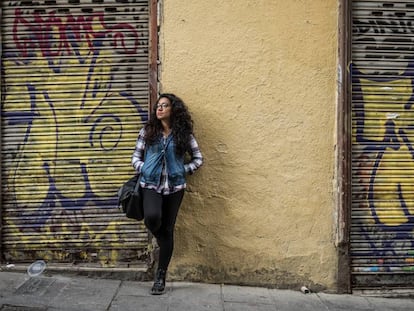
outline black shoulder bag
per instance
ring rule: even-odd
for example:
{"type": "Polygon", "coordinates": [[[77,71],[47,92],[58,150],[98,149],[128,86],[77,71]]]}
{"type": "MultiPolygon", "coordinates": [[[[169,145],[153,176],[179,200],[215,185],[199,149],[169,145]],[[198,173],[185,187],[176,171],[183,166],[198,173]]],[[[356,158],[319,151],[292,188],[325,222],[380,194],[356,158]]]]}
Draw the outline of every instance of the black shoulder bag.
{"type": "Polygon", "coordinates": [[[119,188],[118,193],[118,207],[121,208],[122,212],[125,213],[126,217],[138,220],[139,221],[144,218],[143,206],[143,202],[140,184],[139,181],[139,175],[135,175],[126,182],[119,188]]]}

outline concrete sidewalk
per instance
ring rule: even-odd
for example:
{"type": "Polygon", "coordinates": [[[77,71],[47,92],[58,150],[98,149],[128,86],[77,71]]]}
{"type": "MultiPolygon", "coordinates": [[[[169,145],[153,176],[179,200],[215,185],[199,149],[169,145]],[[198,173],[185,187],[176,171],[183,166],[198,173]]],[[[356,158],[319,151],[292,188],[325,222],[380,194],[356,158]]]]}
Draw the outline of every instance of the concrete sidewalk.
{"type": "Polygon", "coordinates": [[[24,273],[8,272],[0,272],[0,311],[46,311],[66,310],[77,311],[97,311],[101,310],[118,311],[140,310],[169,311],[197,311],[201,310],[218,311],[242,311],[246,310],[273,311],[290,311],[321,310],[325,311],[344,310],[390,311],[395,310],[414,311],[414,300],[403,298],[388,298],[366,297],[354,295],[338,295],[319,293],[304,294],[300,291],[280,290],[252,287],[176,282],[167,282],[167,294],[160,296],[151,296],[149,292],[151,282],[140,282],[90,278],[77,276],[47,276],[31,277],[24,273]]]}

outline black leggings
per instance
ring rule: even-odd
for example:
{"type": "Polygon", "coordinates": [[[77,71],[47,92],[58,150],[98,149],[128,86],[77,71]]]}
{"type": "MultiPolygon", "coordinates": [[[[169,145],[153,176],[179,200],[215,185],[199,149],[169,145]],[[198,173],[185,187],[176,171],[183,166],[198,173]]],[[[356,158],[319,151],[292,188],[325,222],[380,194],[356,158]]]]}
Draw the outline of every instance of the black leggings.
{"type": "Polygon", "coordinates": [[[177,216],[184,194],[184,190],[179,191],[169,195],[162,195],[153,190],[143,188],[142,191],[143,195],[144,217],[144,222],[146,226],[156,238],[160,249],[158,269],[167,270],[172,256],[174,245],[174,228],[177,216]]]}

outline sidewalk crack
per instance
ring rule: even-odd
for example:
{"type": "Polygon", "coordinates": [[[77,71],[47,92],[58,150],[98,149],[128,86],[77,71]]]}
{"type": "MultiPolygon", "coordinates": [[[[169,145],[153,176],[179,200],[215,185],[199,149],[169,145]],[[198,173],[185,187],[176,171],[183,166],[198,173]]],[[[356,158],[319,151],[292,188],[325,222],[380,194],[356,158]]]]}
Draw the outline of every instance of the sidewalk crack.
{"type": "Polygon", "coordinates": [[[113,302],[117,296],[120,290],[122,285],[123,285],[124,281],[121,280],[113,296],[112,297],[110,302],[107,308],[106,307],[106,311],[109,311],[112,306],[113,302]]]}
{"type": "Polygon", "coordinates": [[[225,311],[224,298],[223,288],[223,284],[220,284],[220,299],[221,307],[222,311],[225,311]]]}

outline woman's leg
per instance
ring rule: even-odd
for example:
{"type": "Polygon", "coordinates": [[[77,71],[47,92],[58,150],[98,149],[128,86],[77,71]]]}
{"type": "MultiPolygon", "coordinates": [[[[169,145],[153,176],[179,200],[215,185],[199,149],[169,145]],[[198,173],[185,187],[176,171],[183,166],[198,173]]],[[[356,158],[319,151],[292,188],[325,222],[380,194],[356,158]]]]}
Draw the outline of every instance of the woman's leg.
{"type": "Polygon", "coordinates": [[[160,249],[159,263],[158,268],[167,271],[172,256],[174,245],[174,229],[178,213],[184,194],[184,190],[168,195],[164,195],[163,197],[161,226],[157,232],[156,238],[160,249]]]}
{"type": "Polygon", "coordinates": [[[165,287],[166,272],[172,256],[174,243],[174,228],[179,208],[181,204],[184,193],[184,190],[168,195],[163,196],[152,190],[143,189],[144,217],[144,221],[146,226],[152,233],[156,237],[160,250],[158,268],[156,272],[154,283],[151,289],[151,294],[159,295],[164,293],[165,287]]]}
{"type": "Polygon", "coordinates": [[[144,222],[146,226],[156,238],[160,248],[159,263],[158,267],[166,271],[172,256],[174,244],[174,229],[177,216],[184,194],[184,190],[168,195],[162,195],[153,190],[147,189],[142,189],[143,196],[144,218],[144,222]]]}
{"type": "Polygon", "coordinates": [[[144,222],[148,230],[158,239],[157,233],[161,226],[162,222],[162,212],[163,200],[162,195],[153,190],[142,188],[143,201],[144,217],[144,222]]]}

